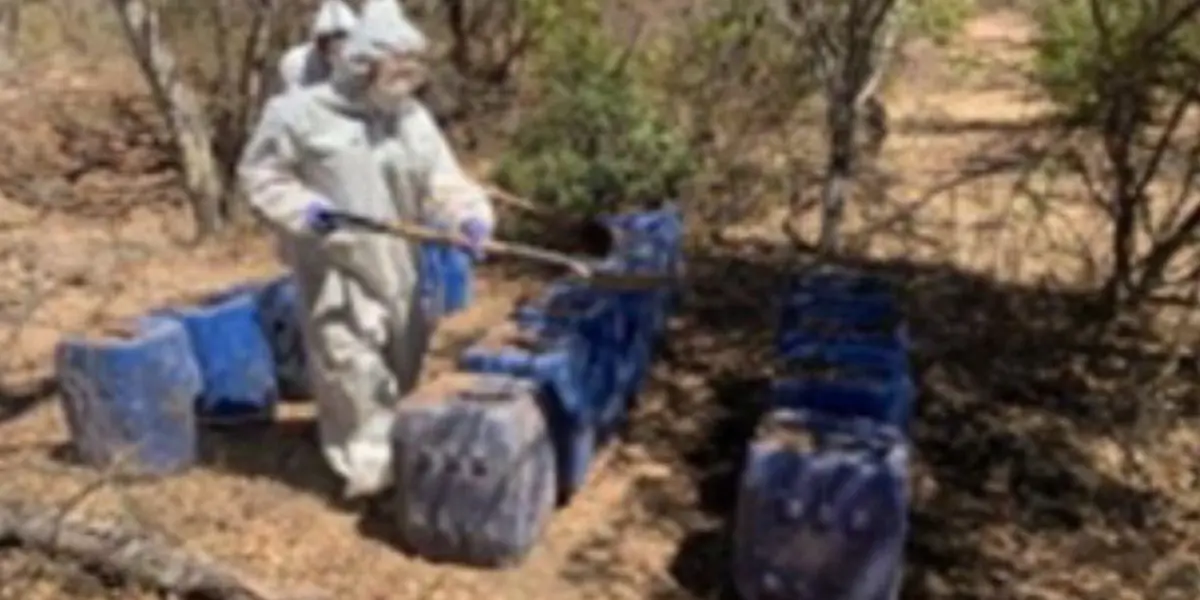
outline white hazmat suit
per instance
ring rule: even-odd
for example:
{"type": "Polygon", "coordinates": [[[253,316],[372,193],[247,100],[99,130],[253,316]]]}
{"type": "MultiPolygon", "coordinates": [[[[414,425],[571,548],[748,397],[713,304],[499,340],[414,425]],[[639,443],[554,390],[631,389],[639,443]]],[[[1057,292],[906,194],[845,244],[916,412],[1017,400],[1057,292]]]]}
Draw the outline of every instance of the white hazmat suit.
{"type": "Polygon", "coordinates": [[[318,47],[318,40],[324,37],[349,32],[357,22],[357,18],[353,10],[342,0],[326,0],[320,5],[311,28],[309,41],[290,48],[282,57],[279,64],[279,73],[284,91],[326,81],[332,75],[332,66],[318,47]]]}
{"type": "Polygon", "coordinates": [[[394,404],[417,384],[430,328],[418,297],[420,246],[400,239],[343,228],[323,235],[313,228],[312,208],[326,206],[381,220],[400,219],[438,221],[458,228],[470,238],[494,228],[495,215],[485,191],[464,173],[428,110],[411,96],[393,93],[412,86],[392,86],[393,94],[381,94],[371,86],[372,67],[389,55],[424,52],[426,41],[393,0],[368,0],[330,81],[276,97],[269,102],[242,159],[238,173],[254,211],[278,232],[284,244],[284,256],[298,279],[305,316],[303,327],[313,375],[322,449],[331,467],[346,480],[346,497],[376,493],[391,484],[391,430],[394,404]]]}

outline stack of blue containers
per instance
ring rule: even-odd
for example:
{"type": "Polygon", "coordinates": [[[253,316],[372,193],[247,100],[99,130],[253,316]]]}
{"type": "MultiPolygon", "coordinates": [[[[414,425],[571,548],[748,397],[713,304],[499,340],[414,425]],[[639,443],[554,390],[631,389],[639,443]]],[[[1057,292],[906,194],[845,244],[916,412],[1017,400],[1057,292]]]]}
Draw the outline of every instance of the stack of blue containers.
{"type": "MultiPolygon", "coordinates": [[[[675,297],[670,286],[636,291],[614,291],[563,281],[552,284],[540,298],[517,309],[505,325],[461,356],[459,372],[423,388],[402,404],[395,432],[397,525],[413,551],[437,558],[475,564],[501,564],[519,560],[531,548],[556,504],[566,501],[584,484],[598,449],[621,424],[642,384],[675,297]]],[[[293,277],[284,276],[268,282],[241,286],[190,305],[159,311],[109,338],[69,338],[60,344],[57,358],[65,411],[82,460],[105,467],[118,463],[137,473],[164,474],[186,468],[196,460],[197,418],[235,423],[271,418],[278,398],[307,396],[311,388],[299,324],[300,294],[293,277]]],[[[600,267],[618,273],[665,275],[681,269],[682,218],[678,210],[673,205],[659,210],[615,216],[608,222],[618,243],[600,267]]],[[[462,308],[470,301],[470,261],[461,251],[427,247],[422,259],[423,297],[435,318],[462,308]]]]}
{"type": "MultiPolygon", "coordinates": [[[[453,397],[460,409],[450,412],[431,403],[402,403],[402,420],[440,422],[446,432],[488,416],[495,425],[492,434],[460,452],[480,458],[479,472],[513,471],[508,486],[529,486],[520,493],[497,494],[494,481],[476,478],[464,469],[436,463],[421,477],[442,481],[442,485],[396,486],[399,531],[416,531],[410,524],[429,521],[431,517],[407,513],[405,507],[430,506],[436,499],[419,497],[425,490],[454,489],[457,497],[496,498],[497,502],[526,503],[522,505],[492,507],[483,521],[475,508],[480,502],[440,503],[435,525],[420,528],[421,534],[405,539],[409,548],[424,555],[474,564],[505,564],[521,559],[534,542],[529,536],[497,544],[497,532],[540,532],[542,523],[509,521],[543,519],[549,514],[540,503],[549,497],[565,503],[585,483],[597,451],[628,413],[628,405],[644,381],[655,344],[662,333],[673,295],[668,287],[634,291],[614,291],[559,281],[533,302],[518,308],[505,326],[461,354],[453,397]],[[542,420],[536,424],[517,416],[528,408],[527,394],[509,383],[503,392],[470,395],[462,392],[466,373],[496,388],[496,376],[533,384],[542,420]],[[547,447],[552,451],[554,467],[548,478],[517,477],[523,459],[510,449],[525,446],[524,456],[541,456],[547,447]],[[545,436],[513,428],[519,425],[545,431],[545,436]],[[555,493],[547,497],[542,486],[552,483],[555,493]]],[[[679,265],[682,230],[681,213],[672,206],[657,211],[617,216],[609,221],[619,242],[602,267],[620,273],[667,274],[679,265]]],[[[417,445],[404,426],[397,429],[396,456],[417,445]]],[[[412,475],[408,472],[397,472],[398,480],[412,475]]]]}
{"type": "Polygon", "coordinates": [[[885,281],[857,274],[824,270],[799,277],[785,290],[776,345],[783,369],[770,392],[768,414],[750,447],[741,484],[734,543],[734,580],[740,595],[748,600],[819,598],[823,600],[895,600],[899,595],[907,520],[908,428],[915,394],[909,367],[907,330],[896,300],[885,281]]]}

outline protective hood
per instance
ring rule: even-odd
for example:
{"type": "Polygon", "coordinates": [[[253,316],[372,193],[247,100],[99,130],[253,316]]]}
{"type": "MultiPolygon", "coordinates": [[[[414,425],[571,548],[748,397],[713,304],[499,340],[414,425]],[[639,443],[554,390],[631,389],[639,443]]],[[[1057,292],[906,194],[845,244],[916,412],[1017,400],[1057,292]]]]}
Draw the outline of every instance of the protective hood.
{"type": "Polygon", "coordinates": [[[311,31],[313,40],[322,36],[345,32],[349,32],[356,27],[358,20],[353,10],[342,0],[325,0],[319,8],[315,16],[311,31]]]}
{"type": "Polygon", "coordinates": [[[344,50],[344,56],[348,62],[361,64],[374,62],[388,54],[419,53],[426,51],[428,43],[423,33],[409,20],[396,0],[367,0],[363,7],[357,26],[351,31],[344,50]]]}

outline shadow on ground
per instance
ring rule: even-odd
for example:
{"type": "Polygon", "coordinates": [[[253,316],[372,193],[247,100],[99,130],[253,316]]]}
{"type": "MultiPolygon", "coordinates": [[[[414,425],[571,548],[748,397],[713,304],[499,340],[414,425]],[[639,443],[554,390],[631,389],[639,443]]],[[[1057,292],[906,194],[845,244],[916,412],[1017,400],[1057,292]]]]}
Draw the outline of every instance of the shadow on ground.
{"type": "Polygon", "coordinates": [[[280,419],[267,425],[240,428],[205,428],[200,435],[201,460],[207,466],[252,478],[271,478],[296,490],[314,495],[341,509],[349,508],[340,499],[342,485],[327,465],[320,449],[315,421],[310,418],[280,419]]]}
{"type": "MultiPolygon", "coordinates": [[[[1096,440],[1110,440],[1126,451],[1151,438],[1168,421],[1196,416],[1194,358],[1180,359],[1155,350],[1156,342],[1130,335],[1089,334],[1087,305],[1082,298],[1001,284],[957,270],[896,263],[856,265],[902,282],[915,342],[916,375],[921,389],[913,435],[917,457],[905,591],[905,599],[1020,598],[1017,588],[1048,572],[1031,547],[1070,549],[1053,568],[1094,574],[1097,583],[1116,574],[1119,589],[1145,591],[1154,559],[1177,538],[1176,506],[1134,469],[1119,476],[1099,467],[1087,447],[1096,440]],[[1162,393],[1163,366],[1174,361],[1172,393],[1162,393]]],[[[730,524],[744,452],[763,407],[759,397],[770,374],[773,298],[784,277],[785,254],[767,249],[753,257],[742,251],[690,256],[696,285],[672,330],[667,356],[656,370],[654,382],[627,438],[688,475],[690,495],[642,490],[630,500],[640,518],[622,520],[613,527],[657,527],[683,537],[671,568],[672,582],[664,584],[657,598],[733,598],[729,579],[730,524]]],[[[591,549],[576,556],[566,575],[583,583],[613,569],[596,558],[618,554],[591,549]]]]}
{"type": "Polygon", "coordinates": [[[58,390],[57,382],[51,378],[37,380],[32,384],[19,388],[13,387],[0,383],[0,425],[17,419],[33,410],[42,404],[53,399],[58,390]]]}
{"type": "MultiPolygon", "coordinates": [[[[921,390],[914,428],[916,456],[912,525],[904,599],[1019,598],[1018,585],[1036,594],[1109,597],[1150,589],[1154,560],[1184,537],[1180,529],[1197,520],[1154,486],[1133,455],[1168,424],[1197,416],[1195,357],[1178,358],[1153,341],[1130,335],[1093,335],[1087,325],[1087,304],[1077,297],[1000,283],[950,268],[896,263],[858,265],[900,281],[915,343],[915,371],[921,390]],[[1095,458],[1099,441],[1115,448],[1122,468],[1107,468],[1095,458]],[[1038,582],[1055,575],[1059,580],[1043,590],[1038,582]]],[[[771,335],[776,293],[794,256],[774,248],[713,249],[690,256],[693,281],[622,446],[672,466],[670,476],[637,477],[625,507],[593,538],[571,550],[561,576],[599,594],[643,573],[633,573],[625,541],[649,533],[680,541],[667,575],[651,574],[654,599],[732,597],[729,573],[730,525],[744,450],[762,410],[762,391],[771,374],[771,335]]],[[[286,420],[253,434],[237,431],[208,433],[204,447],[207,464],[254,476],[270,477],[338,504],[338,482],[323,465],[311,420],[286,420]]]]}

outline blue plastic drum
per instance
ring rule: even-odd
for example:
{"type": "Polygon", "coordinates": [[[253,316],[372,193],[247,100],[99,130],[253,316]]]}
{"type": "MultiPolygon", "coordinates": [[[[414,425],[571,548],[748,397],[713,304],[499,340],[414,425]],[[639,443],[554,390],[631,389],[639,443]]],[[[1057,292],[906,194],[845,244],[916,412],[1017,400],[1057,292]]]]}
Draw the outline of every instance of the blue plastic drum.
{"type": "Polygon", "coordinates": [[[431,559],[483,566],[511,565],[524,558],[541,535],[553,512],[557,488],[554,451],[538,399],[538,383],[504,376],[451,373],[422,387],[399,404],[394,434],[395,477],[401,484],[395,487],[395,514],[401,541],[414,552],[431,559]]]}
{"type": "Polygon", "coordinates": [[[818,345],[839,341],[890,349],[906,353],[911,345],[907,327],[898,309],[891,305],[885,305],[870,301],[861,302],[853,298],[839,298],[819,297],[809,301],[786,306],[780,320],[776,343],[779,353],[787,352],[789,348],[818,345]]]}
{"type": "Polygon", "coordinates": [[[271,351],[278,388],[283,398],[293,400],[311,397],[312,391],[306,350],[301,327],[302,309],[298,288],[293,276],[284,276],[264,284],[256,290],[256,295],[260,325],[271,351]]]}
{"type": "Polygon", "coordinates": [[[458,248],[444,248],[442,256],[443,266],[444,308],[445,314],[453,314],[465,309],[470,305],[473,297],[473,274],[474,268],[472,260],[468,253],[458,248]]]}
{"type": "Polygon", "coordinates": [[[435,244],[424,244],[421,248],[421,254],[419,280],[419,295],[425,316],[431,325],[437,323],[446,312],[444,262],[445,248],[435,244]]]}
{"type": "Polygon", "coordinates": [[[741,484],[734,539],[734,580],[741,597],[750,600],[896,600],[899,594],[908,511],[907,479],[909,454],[900,432],[866,420],[845,420],[805,411],[778,411],[770,415],[761,432],[750,448],[741,484]]]}
{"type": "Polygon", "coordinates": [[[833,343],[820,346],[807,346],[785,353],[781,376],[773,385],[773,406],[819,410],[843,417],[871,418],[897,427],[908,433],[917,388],[911,378],[907,355],[896,350],[844,343],[833,343]]]}
{"type": "Polygon", "coordinates": [[[793,278],[788,284],[786,292],[790,297],[799,294],[813,294],[829,296],[865,296],[895,298],[895,290],[892,284],[885,279],[856,271],[832,267],[823,267],[807,271],[793,278]]]}
{"type": "Polygon", "coordinates": [[[69,337],[60,342],[55,353],[56,376],[61,390],[61,400],[73,445],[80,460],[89,466],[137,475],[167,475],[194,465],[197,457],[197,431],[193,403],[203,386],[201,371],[195,360],[186,330],[175,321],[150,317],[139,320],[135,325],[106,338],[69,337]]]}
{"type": "Polygon", "coordinates": [[[585,342],[580,349],[584,366],[583,392],[592,413],[598,416],[599,438],[607,438],[619,421],[623,420],[626,408],[622,382],[634,376],[634,365],[629,364],[623,345],[628,336],[627,329],[632,326],[621,310],[621,306],[613,295],[594,291],[582,286],[557,284],[550,287],[543,296],[518,308],[514,317],[518,323],[552,335],[564,334],[581,336],[585,342]]]}
{"type": "Polygon", "coordinates": [[[163,315],[178,320],[186,329],[205,384],[197,399],[197,409],[203,422],[216,424],[231,424],[266,421],[272,418],[279,396],[271,347],[261,329],[256,293],[239,290],[193,306],[163,311],[163,315]]]}
{"type": "Polygon", "coordinates": [[[500,374],[537,381],[540,385],[540,396],[556,453],[560,502],[567,502],[584,483],[591,467],[597,444],[597,416],[582,386],[586,380],[585,343],[581,337],[567,334],[547,335],[544,330],[508,323],[499,327],[463,353],[459,361],[459,369],[474,373],[500,374]]]}
{"type": "MultiPolygon", "coordinates": [[[[644,265],[653,265],[651,270],[659,274],[681,276],[685,268],[682,246],[683,238],[683,223],[682,214],[677,205],[667,204],[658,210],[632,212],[614,215],[606,219],[606,224],[617,234],[613,258],[634,258],[644,265]]],[[[678,289],[669,289],[664,291],[669,304],[673,306],[678,299],[678,289]]]]}

